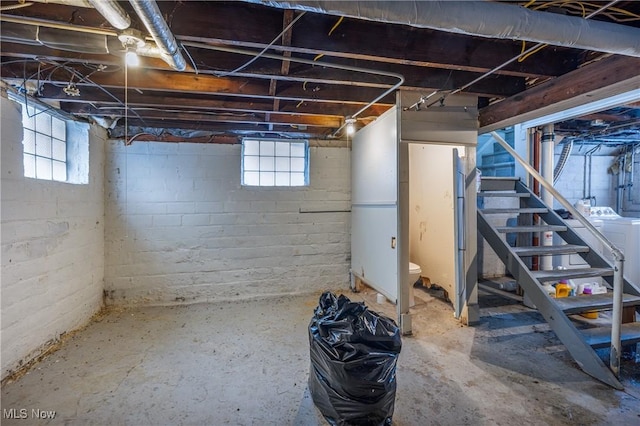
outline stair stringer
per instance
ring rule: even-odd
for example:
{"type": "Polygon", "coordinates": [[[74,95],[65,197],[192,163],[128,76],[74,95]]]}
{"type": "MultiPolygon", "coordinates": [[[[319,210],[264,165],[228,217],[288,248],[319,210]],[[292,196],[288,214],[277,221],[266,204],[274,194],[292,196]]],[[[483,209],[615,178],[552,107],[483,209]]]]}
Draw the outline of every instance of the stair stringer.
{"type": "MultiPolygon", "coordinates": [[[[586,263],[595,268],[615,268],[612,264],[600,254],[588,242],[583,239],[554,211],[545,204],[540,198],[535,195],[519,180],[516,184],[516,191],[523,193],[530,193],[530,196],[524,201],[528,207],[539,208],[547,208],[547,212],[539,214],[540,218],[548,225],[561,225],[566,226],[567,231],[555,231],[567,244],[571,244],[589,246],[590,250],[588,252],[576,253],[584,259],[586,263]]],[[[623,290],[624,293],[640,296],[640,287],[623,278],[624,283],[623,290]]],[[[613,276],[603,276],[602,278],[613,288],[613,276]]]]}
{"type": "MultiPolygon", "coordinates": [[[[538,280],[531,276],[530,272],[519,256],[514,253],[509,245],[502,239],[498,233],[488,222],[482,212],[477,211],[478,228],[481,234],[493,249],[520,286],[524,289],[541,314],[578,364],[587,374],[617,389],[622,390],[623,386],[584,338],[582,334],[565,314],[546,293],[538,280]]],[[[581,245],[585,245],[583,240],[581,245]]]]}

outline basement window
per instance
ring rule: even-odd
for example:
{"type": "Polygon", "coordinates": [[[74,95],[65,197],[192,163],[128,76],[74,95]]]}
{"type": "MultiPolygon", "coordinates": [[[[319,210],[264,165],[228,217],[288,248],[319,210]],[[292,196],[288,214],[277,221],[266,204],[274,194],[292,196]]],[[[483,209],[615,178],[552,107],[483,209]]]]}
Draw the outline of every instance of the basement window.
{"type": "Polygon", "coordinates": [[[292,141],[270,140],[244,139],[242,143],[242,186],[305,186],[309,185],[308,170],[309,164],[308,141],[292,141]]]}
{"type": "Polygon", "coordinates": [[[30,178],[79,184],[88,184],[88,125],[66,119],[52,109],[50,110],[30,102],[25,103],[24,100],[19,100],[22,106],[24,176],[30,178]]]}

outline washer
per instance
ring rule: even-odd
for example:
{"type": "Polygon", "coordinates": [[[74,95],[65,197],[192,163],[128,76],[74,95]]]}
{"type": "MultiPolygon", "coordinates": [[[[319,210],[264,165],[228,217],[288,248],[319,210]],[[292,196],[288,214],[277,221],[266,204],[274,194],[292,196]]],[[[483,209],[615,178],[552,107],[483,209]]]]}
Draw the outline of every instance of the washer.
{"type": "MultiPolygon", "coordinates": [[[[633,283],[637,286],[640,286],[640,218],[623,217],[617,214],[611,207],[603,206],[595,206],[591,208],[591,217],[602,220],[603,224],[603,234],[617,247],[625,254],[624,271],[624,275],[627,280],[633,283]]],[[[613,261],[612,254],[605,250],[603,254],[608,260],[613,261]]]]}

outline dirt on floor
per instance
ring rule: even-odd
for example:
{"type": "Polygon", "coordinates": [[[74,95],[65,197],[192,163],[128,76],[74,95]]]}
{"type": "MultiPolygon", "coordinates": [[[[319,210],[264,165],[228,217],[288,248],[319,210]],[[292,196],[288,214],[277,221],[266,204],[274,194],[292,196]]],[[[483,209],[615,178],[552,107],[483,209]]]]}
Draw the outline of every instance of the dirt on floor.
{"type": "MultiPolygon", "coordinates": [[[[20,378],[2,386],[3,424],[154,425],[327,425],[315,407],[307,389],[309,366],[308,324],[320,294],[312,294],[245,301],[164,307],[147,307],[113,310],[96,318],[89,326],[69,338],[56,352],[49,354],[20,378]],[[26,419],[11,418],[19,415],[25,413],[26,419]],[[54,413],[52,418],[39,418],[54,413]]],[[[476,327],[463,327],[453,318],[451,306],[437,290],[416,289],[417,306],[412,307],[414,335],[405,337],[397,368],[397,391],[393,425],[571,425],[640,424],[640,370],[634,360],[624,362],[622,373],[625,391],[616,391],[583,373],[537,312],[503,299],[481,294],[481,319],[476,327]]],[[[364,301],[371,309],[395,318],[395,306],[388,302],[377,304],[375,291],[367,289],[356,295],[345,289],[344,293],[356,301],[364,301]]]]}

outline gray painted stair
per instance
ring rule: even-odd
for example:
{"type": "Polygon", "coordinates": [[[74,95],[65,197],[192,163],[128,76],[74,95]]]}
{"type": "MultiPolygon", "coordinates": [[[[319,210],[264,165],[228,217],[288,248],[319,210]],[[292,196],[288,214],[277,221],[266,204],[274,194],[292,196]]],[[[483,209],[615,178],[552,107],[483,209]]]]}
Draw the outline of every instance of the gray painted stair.
{"type": "Polygon", "coordinates": [[[521,257],[544,255],[557,255],[581,253],[589,252],[589,247],[585,246],[566,244],[567,245],[547,246],[527,246],[513,247],[513,251],[521,257]]]}
{"type": "MultiPolygon", "coordinates": [[[[605,294],[596,294],[588,296],[583,295],[563,298],[557,298],[555,301],[560,309],[567,314],[577,314],[590,311],[610,310],[613,306],[613,300],[612,293],[609,292],[605,294]]],[[[623,306],[626,307],[637,306],[640,302],[640,296],[636,296],[628,294],[623,294],[623,306]]]]}
{"type": "MultiPolygon", "coordinates": [[[[543,287],[543,283],[589,277],[601,277],[612,287],[613,266],[599,254],[548,206],[537,197],[517,178],[482,178],[480,197],[519,197],[520,209],[494,209],[478,210],[478,230],[505,265],[512,276],[541,314],[578,364],[586,373],[617,389],[623,389],[622,384],[593,349],[611,345],[611,327],[578,329],[570,315],[593,311],[608,310],[612,309],[612,293],[577,296],[557,299],[549,296],[543,287]],[[531,271],[524,260],[536,256],[556,256],[566,254],[577,254],[583,258],[589,267],[547,271],[531,271]],[[504,233],[519,233],[525,237],[528,233],[553,231],[565,241],[567,245],[511,247],[504,239],[504,233]],[[519,226],[494,226],[489,223],[485,215],[498,213],[517,214],[519,226]],[[531,225],[533,214],[537,214],[543,224],[535,226],[531,225]]],[[[623,307],[640,306],[640,288],[624,279],[623,293],[623,307]]],[[[640,323],[622,324],[624,344],[640,342],[640,323]]],[[[481,287],[496,294],[504,295],[504,291],[488,286],[481,287]]],[[[597,320],[600,324],[604,316],[597,320]]],[[[591,320],[582,318],[582,322],[591,320]]]]}
{"type": "MultiPolygon", "coordinates": [[[[610,337],[611,331],[610,327],[597,327],[583,330],[582,331],[588,344],[595,349],[609,347],[610,343],[610,337]]],[[[634,344],[640,342],[640,322],[636,322],[632,323],[621,324],[621,340],[624,345],[634,344]]]]}

